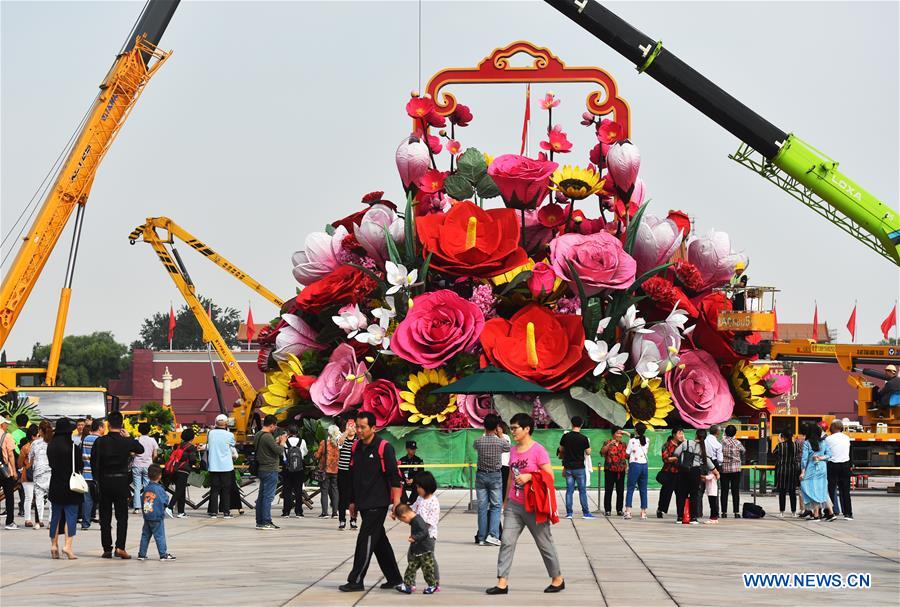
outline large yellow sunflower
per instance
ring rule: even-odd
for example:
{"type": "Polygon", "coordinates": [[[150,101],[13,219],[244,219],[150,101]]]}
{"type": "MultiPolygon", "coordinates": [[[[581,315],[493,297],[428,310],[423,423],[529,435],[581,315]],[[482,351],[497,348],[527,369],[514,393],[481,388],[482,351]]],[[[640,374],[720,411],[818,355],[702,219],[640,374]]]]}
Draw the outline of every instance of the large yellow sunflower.
{"type": "Polygon", "coordinates": [[[266,386],[259,391],[267,405],[260,407],[262,413],[276,415],[292,404],[296,398],[296,394],[289,385],[293,375],[303,375],[302,365],[295,355],[289,354],[287,360],[278,362],[278,370],[266,372],[266,386]]]}
{"type": "Polygon", "coordinates": [[[629,416],[633,423],[642,422],[651,427],[665,426],[665,418],[674,408],[670,394],[662,385],[662,380],[658,378],[644,381],[640,376],[636,375],[630,385],[626,386],[625,391],[615,393],[615,399],[626,408],[629,416]]]}
{"type": "Polygon", "coordinates": [[[573,166],[566,165],[556,170],[551,177],[552,184],[551,189],[560,192],[569,199],[576,200],[582,200],[603,190],[604,181],[596,171],[573,166]]]}
{"type": "Polygon", "coordinates": [[[769,371],[769,365],[752,365],[745,360],[741,360],[733,367],[730,377],[731,386],[736,400],[756,409],[766,409],[767,402],[764,396],[766,388],[762,380],[769,371]]]}
{"type": "Polygon", "coordinates": [[[450,383],[445,371],[441,370],[424,370],[418,373],[410,375],[407,385],[408,391],[401,391],[399,408],[410,413],[408,421],[415,423],[429,424],[433,421],[443,422],[449,414],[457,410],[456,401],[456,395],[448,394],[432,394],[433,390],[450,383]]]}

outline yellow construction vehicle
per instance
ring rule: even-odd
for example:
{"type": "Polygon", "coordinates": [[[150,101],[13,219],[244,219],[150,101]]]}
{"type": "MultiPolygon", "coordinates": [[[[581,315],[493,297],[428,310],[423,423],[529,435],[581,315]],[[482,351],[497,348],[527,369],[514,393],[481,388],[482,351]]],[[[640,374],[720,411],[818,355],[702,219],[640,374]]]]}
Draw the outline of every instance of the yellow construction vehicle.
{"type": "MultiPolygon", "coordinates": [[[[2,349],[46,263],[73,213],[76,217],[63,288],[61,292],[47,369],[7,366],[0,368],[0,397],[16,391],[36,401],[42,414],[50,415],[50,408],[61,414],[65,410],[51,403],[80,402],[93,390],[93,400],[105,401],[105,390],[99,388],[77,389],[58,387],[56,379],[70,298],[74,266],[77,255],[86,204],[99,166],[150,79],[172,54],[159,50],[157,46],[180,0],[150,0],[100,86],[99,90],[49,188],[0,288],[0,349],[2,349]]],[[[82,414],[79,410],[68,407],[65,414],[82,414]]]]}
{"type": "MultiPolygon", "coordinates": [[[[256,390],[241,368],[230,349],[197,297],[196,288],[175,246],[176,239],[185,243],[273,304],[280,310],[284,302],[272,292],[231,262],[167,217],[149,217],[145,223],[135,228],[129,235],[129,241],[132,245],[140,240],[150,244],[201,326],[204,341],[215,350],[225,368],[223,379],[237,390],[238,395],[229,422],[235,429],[236,441],[245,441],[251,429],[258,395],[256,390]]],[[[219,389],[217,376],[213,372],[213,379],[219,402],[220,410],[225,413],[219,389]]]]}

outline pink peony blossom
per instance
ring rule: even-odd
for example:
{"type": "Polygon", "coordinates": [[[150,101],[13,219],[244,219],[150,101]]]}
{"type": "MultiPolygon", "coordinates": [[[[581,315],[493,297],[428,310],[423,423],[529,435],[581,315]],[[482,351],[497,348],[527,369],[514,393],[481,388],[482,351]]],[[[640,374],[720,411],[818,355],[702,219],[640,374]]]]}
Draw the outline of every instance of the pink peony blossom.
{"type": "Polygon", "coordinates": [[[703,350],[692,350],[681,353],[680,364],[665,374],[665,384],[672,396],[674,406],[684,421],[696,428],[707,428],[713,424],[724,422],[731,417],[734,407],[734,402],[728,383],[722,375],[712,355],[703,350]]]}
{"type": "Polygon", "coordinates": [[[293,275],[298,282],[303,285],[308,285],[328,275],[340,265],[338,257],[342,249],[343,242],[348,233],[346,228],[342,226],[336,228],[333,236],[323,232],[312,232],[305,238],[305,249],[294,253],[292,257],[293,269],[293,275]]]}
{"type": "Polygon", "coordinates": [[[609,175],[616,187],[623,195],[628,192],[635,183],[640,167],[640,153],[637,147],[628,140],[621,140],[610,146],[606,158],[609,175]]]}
{"type": "Polygon", "coordinates": [[[328,362],[317,378],[309,388],[311,401],[326,415],[337,415],[360,403],[368,380],[366,376],[366,366],[364,362],[357,362],[355,349],[345,343],[337,346],[332,352],[328,362]]]}
{"type": "Polygon", "coordinates": [[[484,428],[484,417],[493,411],[492,398],[489,394],[478,395],[464,394],[458,394],[456,400],[457,407],[467,418],[470,426],[476,428],[484,428]]]}
{"type": "Polygon", "coordinates": [[[444,289],[420,295],[413,300],[413,305],[405,318],[397,326],[391,341],[391,350],[399,357],[428,369],[434,369],[443,365],[454,356],[466,350],[477,342],[484,326],[484,314],[478,306],[464,299],[452,291],[444,289]]]}
{"type": "Polygon", "coordinates": [[[527,281],[527,285],[533,297],[537,298],[552,292],[556,281],[556,276],[553,269],[546,262],[537,262],[532,270],[532,274],[527,281]]]}
{"type": "Polygon", "coordinates": [[[738,263],[747,263],[747,257],[744,253],[732,253],[729,235],[725,232],[710,230],[706,236],[693,239],[688,246],[688,261],[696,267],[703,281],[703,289],[705,290],[724,285],[731,279],[738,263]]]}
{"type": "Polygon", "coordinates": [[[518,209],[533,209],[546,197],[549,190],[550,178],[559,165],[555,162],[543,160],[537,160],[513,154],[505,154],[495,158],[488,169],[488,173],[496,184],[507,207],[518,209]]]}
{"type": "Polygon", "coordinates": [[[682,231],[674,221],[644,214],[638,227],[632,254],[637,264],[637,274],[641,274],[668,261],[678,248],[682,241],[682,231]]]}
{"type": "Polygon", "coordinates": [[[282,319],[286,324],[279,329],[276,337],[273,355],[277,360],[287,360],[289,353],[298,356],[308,350],[325,350],[327,346],[317,341],[315,331],[299,316],[292,314],[283,314],[282,319]]]}
{"type": "Polygon", "coordinates": [[[430,165],[429,151],[427,146],[418,135],[411,135],[403,139],[398,147],[395,156],[396,165],[404,187],[406,189],[427,171],[430,165]]]}
{"type": "Polygon", "coordinates": [[[569,233],[559,236],[550,243],[550,256],[551,264],[557,276],[568,283],[573,293],[578,291],[568,263],[570,260],[584,287],[586,296],[594,295],[605,289],[621,290],[630,286],[634,281],[636,269],[636,261],[624,251],[622,244],[618,239],[606,232],[600,232],[588,235],[569,233]]]}
{"type": "Polygon", "coordinates": [[[362,218],[361,224],[354,226],[354,236],[370,257],[381,263],[388,259],[387,246],[385,228],[387,228],[395,243],[399,245],[405,240],[404,221],[395,211],[381,203],[372,205],[362,218]]]}
{"type": "Polygon", "coordinates": [[[370,411],[376,416],[376,428],[381,428],[402,422],[405,416],[399,407],[399,391],[394,383],[385,379],[379,379],[365,386],[362,398],[363,404],[359,411],[370,411]]]}

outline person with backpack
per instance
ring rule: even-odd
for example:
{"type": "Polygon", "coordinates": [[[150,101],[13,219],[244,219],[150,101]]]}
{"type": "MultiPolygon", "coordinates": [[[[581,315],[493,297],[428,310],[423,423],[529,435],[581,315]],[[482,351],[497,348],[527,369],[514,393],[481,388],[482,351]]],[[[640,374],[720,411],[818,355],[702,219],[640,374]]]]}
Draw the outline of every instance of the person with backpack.
{"type": "Polygon", "coordinates": [[[359,411],[356,420],[356,427],[359,438],[352,448],[351,461],[352,480],[349,510],[352,518],[359,511],[361,518],[352,567],[347,583],[338,587],[341,592],[355,592],[364,590],[364,579],[373,553],[386,580],[381,589],[392,589],[404,582],[383,524],[389,511],[394,519],[393,509],[400,503],[402,481],[394,449],[387,441],[375,435],[376,417],[371,411],[359,411]]]}
{"type": "Polygon", "coordinates": [[[288,436],[284,448],[284,457],[282,471],[282,498],[283,504],[282,517],[289,517],[294,507],[296,516],[304,517],[303,508],[304,459],[308,453],[308,449],[305,440],[299,437],[299,428],[295,424],[288,427],[288,436]]]}
{"type": "Polygon", "coordinates": [[[165,473],[168,478],[173,480],[175,487],[173,498],[171,505],[173,510],[177,512],[177,518],[184,518],[188,516],[185,512],[186,494],[189,476],[194,467],[199,464],[200,456],[196,445],[192,442],[195,437],[195,433],[190,427],[181,432],[181,443],[174,449],[165,465],[165,473]]]}
{"type": "Polygon", "coordinates": [[[283,434],[275,438],[274,434],[277,428],[277,418],[273,415],[266,415],[263,421],[262,429],[254,438],[256,459],[258,466],[257,476],[259,480],[259,486],[255,508],[256,512],[256,528],[262,530],[274,530],[279,528],[271,520],[271,506],[275,493],[279,468],[282,459],[287,436],[283,434]]]}
{"type": "Polygon", "coordinates": [[[715,468],[715,461],[707,454],[706,447],[707,430],[699,428],[696,432],[694,440],[685,440],[675,450],[674,455],[678,460],[679,472],[677,476],[676,499],[677,511],[676,522],[681,524],[686,500],[689,500],[690,518],[689,524],[699,524],[700,510],[700,496],[701,476],[705,476],[715,468]]]}

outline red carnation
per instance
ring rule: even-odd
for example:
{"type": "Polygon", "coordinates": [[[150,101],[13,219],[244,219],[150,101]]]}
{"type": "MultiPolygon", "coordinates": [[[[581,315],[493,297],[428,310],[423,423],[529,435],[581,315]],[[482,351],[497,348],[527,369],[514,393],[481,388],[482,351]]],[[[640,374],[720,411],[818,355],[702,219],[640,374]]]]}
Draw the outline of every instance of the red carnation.
{"type": "Polygon", "coordinates": [[[374,191],[364,195],[361,202],[364,204],[371,205],[382,201],[384,191],[374,191]]]}
{"type": "Polygon", "coordinates": [[[697,268],[692,264],[683,260],[677,260],[674,265],[675,273],[678,279],[684,287],[693,292],[699,292],[703,290],[704,282],[697,268]]]}
{"type": "Polygon", "coordinates": [[[668,280],[659,276],[654,276],[643,283],[642,288],[645,294],[662,310],[671,310],[677,305],[681,309],[685,310],[691,318],[696,318],[699,312],[684,292],[668,280]]]}
{"type": "Polygon", "coordinates": [[[348,265],[342,265],[323,278],[305,287],[295,299],[298,310],[306,312],[316,314],[331,306],[339,306],[357,303],[363,299],[377,287],[377,283],[367,275],[358,269],[348,265]]]}

